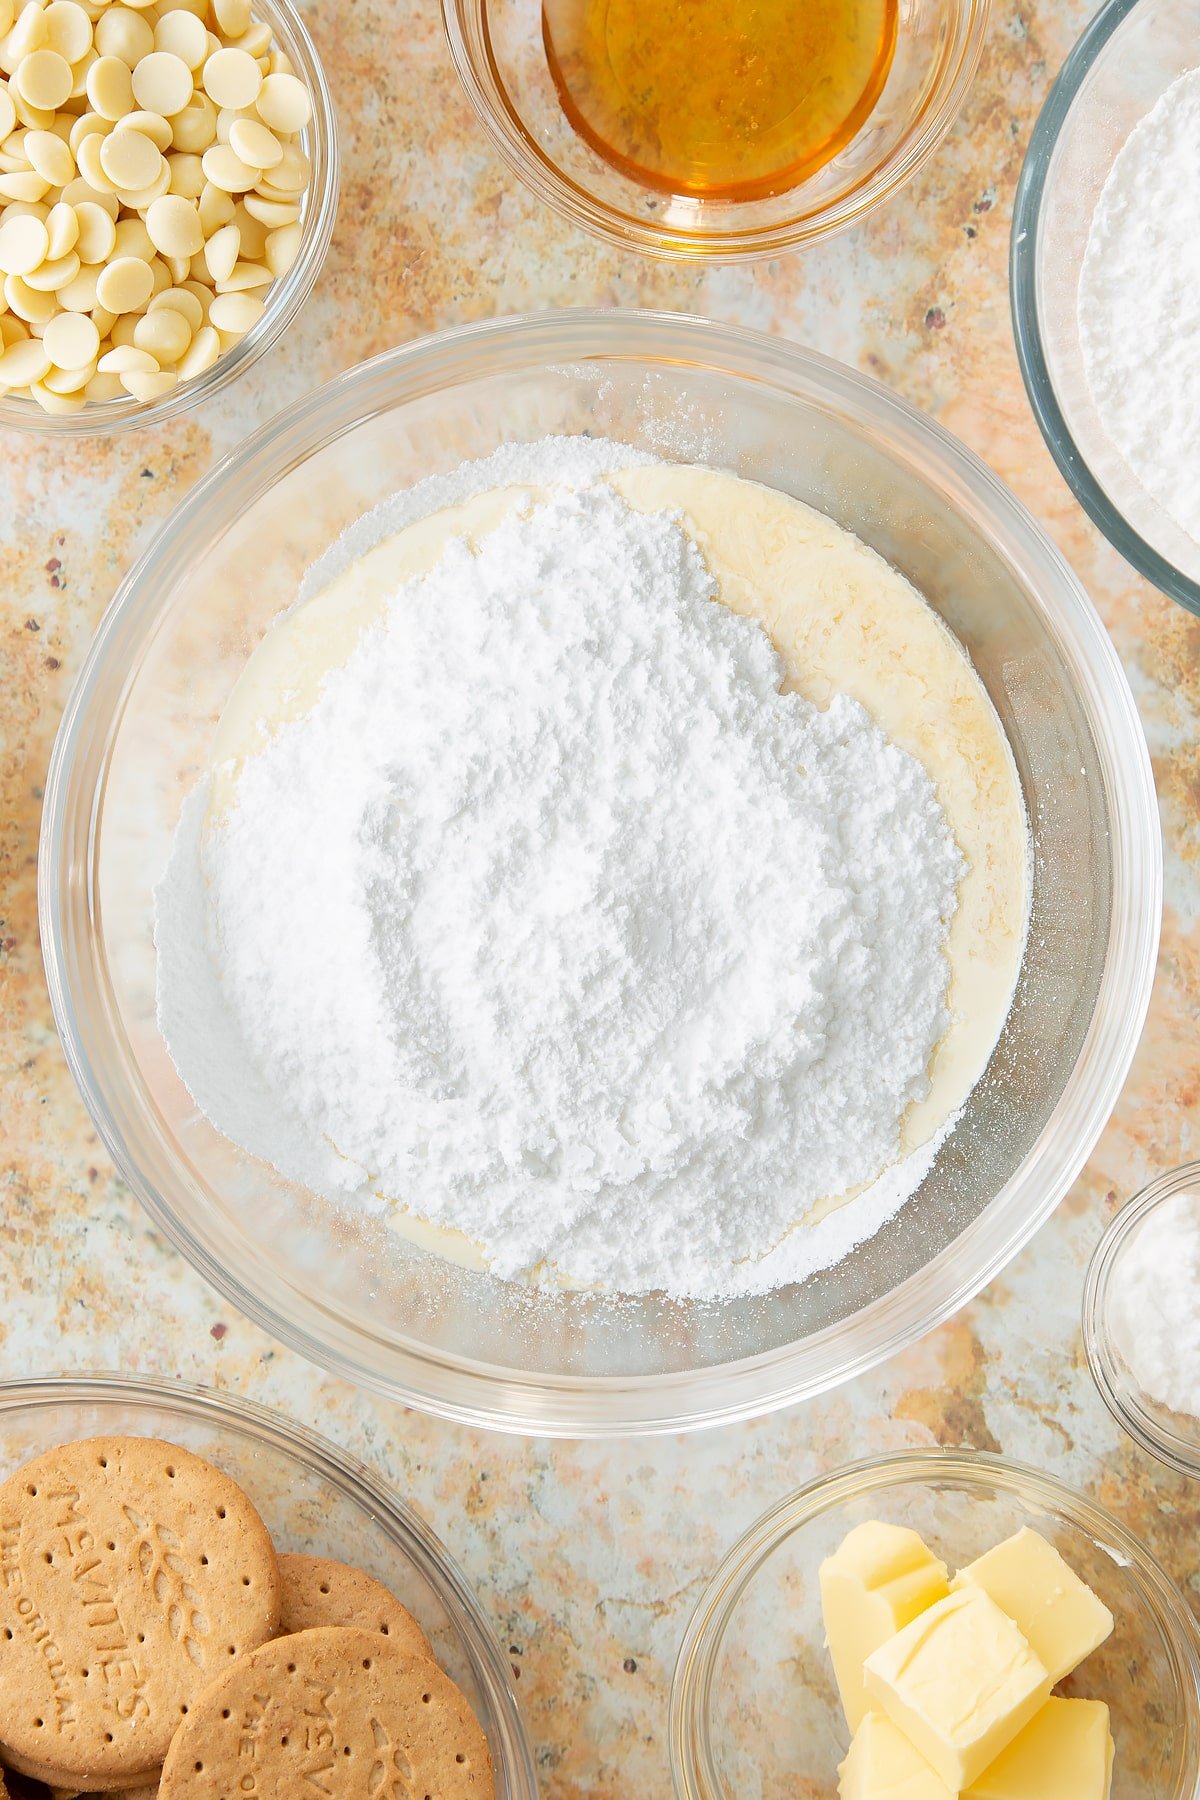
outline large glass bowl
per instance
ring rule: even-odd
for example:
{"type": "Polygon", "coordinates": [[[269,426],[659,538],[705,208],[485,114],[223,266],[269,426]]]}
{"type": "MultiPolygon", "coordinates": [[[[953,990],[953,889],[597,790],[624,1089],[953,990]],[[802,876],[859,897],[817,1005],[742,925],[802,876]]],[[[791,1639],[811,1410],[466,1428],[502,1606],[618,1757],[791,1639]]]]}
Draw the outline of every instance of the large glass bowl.
{"type": "Polygon", "coordinates": [[[1045,1536],[1114,1613],[1114,1632],[1068,1682],[1066,1692],[1108,1703],[1116,1748],[1112,1800],[1195,1800],[1200,1793],[1200,1637],[1185,1601],[1157,1563],[1115,1517],[1055,1479],[997,1456],[936,1449],[863,1461],[810,1484],[766,1513],[725,1557],[690,1620],[678,1661],[671,1695],[670,1750],[677,1800],[783,1800],[784,1796],[833,1794],[848,1738],[825,1646],[818,1582],[819,1564],[854,1526],[873,1518],[915,1528],[953,1570],[1025,1526],[1045,1536]]]}
{"type": "Polygon", "coordinates": [[[1106,633],[1071,571],[1016,499],[964,448],[881,386],[782,340],[671,315],[575,311],[468,327],[380,357],[284,412],[199,483],[121,586],[81,671],[60,730],[47,782],[40,868],[41,928],[53,1006],[71,1066],[106,1145],[156,1223],[234,1304],[311,1359],[393,1397],[449,1416],[503,1428],[576,1435],[671,1429],[759,1414],[849,1378],[933,1327],[996,1275],[1064,1196],[1109,1115],[1140,1033],[1153,972],[1161,899],[1161,853],[1150,765],[1132,698],[1106,633]],[[968,648],[1008,731],[1031,822],[1034,871],[1030,944],[1011,1016],[986,1073],[917,1198],[831,1273],[765,1296],[711,1305],[532,1291],[407,1248],[381,1221],[340,1213],[236,1150],[198,1115],[156,1030],[152,898],[185,794],[205,768],[219,714],[253,647],[295,594],[302,572],[351,520],[397,489],[510,441],[589,431],[732,469],[813,503],[856,532],[918,585],[968,648]]]}
{"type": "Polygon", "coordinates": [[[143,403],[131,397],[89,403],[79,412],[48,415],[35,400],[0,391],[0,427],[63,437],[100,436],[132,428],[150,428],[204,402],[251,367],[288,329],[314,287],[328,249],[336,220],[339,194],[339,155],[334,104],[324,69],[301,14],[290,0],[253,0],[253,17],[270,24],[276,45],[286,52],[309,93],[314,114],[299,141],[312,166],[311,180],[301,202],[301,244],[293,266],[266,289],[264,310],[248,332],[198,377],[181,383],[157,401],[143,403]]]}
{"type": "Polygon", "coordinates": [[[1142,487],[1107,434],[1091,398],[1080,345],[1078,303],[1080,272],[1096,205],[1114,161],[1133,129],[1180,74],[1200,64],[1198,21],[1193,0],[1109,0],[1095,15],[1063,66],[1037,121],[1017,188],[1011,242],[1011,300],[1018,357],[1031,405],[1050,451],[1077,500],[1106,537],[1139,573],[1194,613],[1200,614],[1200,547],[1172,521],[1142,487]]]}
{"type": "Polygon", "coordinates": [[[900,0],[896,51],[883,91],[866,121],[830,161],[802,182],[768,198],[745,200],[691,197],[655,191],[603,159],[570,125],[558,99],[543,45],[541,0],[442,0],[451,52],[461,80],[495,148],[532,192],[568,219],[610,243],[657,257],[720,262],[761,258],[817,241],[855,224],[901,189],[939,146],[963,107],[979,62],[987,32],[990,0],[900,0]]]}
{"type": "Polygon", "coordinates": [[[50,1447],[84,1437],[111,1434],[160,1438],[190,1450],[225,1470],[246,1490],[280,1549],[324,1556],[362,1568],[394,1592],[424,1627],[439,1661],[466,1694],[488,1738],[495,1766],[498,1800],[538,1800],[533,1761],[513,1692],[508,1662],[465,1578],[431,1529],[370,1469],[316,1434],[255,1403],[224,1393],[171,1380],[92,1374],[37,1377],[0,1383],[0,1478],[50,1447]]]}

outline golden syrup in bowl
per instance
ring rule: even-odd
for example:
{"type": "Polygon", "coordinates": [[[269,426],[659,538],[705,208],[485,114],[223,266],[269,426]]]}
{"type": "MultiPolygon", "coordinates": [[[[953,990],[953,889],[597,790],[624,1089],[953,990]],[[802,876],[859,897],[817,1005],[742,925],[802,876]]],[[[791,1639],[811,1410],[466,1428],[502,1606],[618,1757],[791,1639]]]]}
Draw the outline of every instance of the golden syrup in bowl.
{"type": "Polygon", "coordinates": [[[542,0],[543,34],[548,63],[561,105],[575,130],[609,163],[640,182],[672,194],[727,200],[753,199],[781,193],[814,173],[853,137],[872,112],[886,81],[897,39],[897,0],[542,0]]]}

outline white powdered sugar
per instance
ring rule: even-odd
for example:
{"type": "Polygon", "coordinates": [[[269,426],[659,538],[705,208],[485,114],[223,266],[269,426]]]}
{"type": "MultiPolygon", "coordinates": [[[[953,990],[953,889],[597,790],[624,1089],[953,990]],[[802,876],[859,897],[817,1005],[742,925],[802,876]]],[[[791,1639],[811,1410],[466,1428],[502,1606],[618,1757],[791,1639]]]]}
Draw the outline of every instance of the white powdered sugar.
{"type": "Polygon", "coordinates": [[[1200,543],[1200,182],[1200,68],[1179,77],[1135,128],[1114,161],[1093,216],[1081,271],[1078,304],[1080,346],[1092,398],[1104,428],[1142,487],[1182,531],[1200,543]]]}
{"type": "Polygon", "coordinates": [[[1114,1341],[1140,1387],[1154,1402],[1185,1415],[1200,1419],[1200,1193],[1182,1191],[1160,1202],[1135,1226],[1113,1268],[1111,1290],[1111,1325],[1114,1341]]]}
{"type": "Polygon", "coordinates": [[[190,798],[157,903],[160,1026],[193,1097],[219,1130],[290,1177],[341,1203],[394,1204],[479,1241],[495,1273],[705,1297],[762,1291],[832,1264],[891,1215],[926,1174],[939,1140],[903,1160],[901,1118],[928,1089],[929,1058],[947,1023],[945,941],[963,863],[925,770],[844,696],[823,711],[780,688],[781,665],[763,629],[719,604],[699,551],[669,514],[636,514],[603,483],[553,495],[501,524],[475,550],[456,540],[428,574],[403,584],[304,717],[284,723],[243,768],[229,814],[206,823],[207,783],[190,798]],[[792,1229],[817,1201],[865,1185],[866,1191],[821,1223],[792,1229]]]}

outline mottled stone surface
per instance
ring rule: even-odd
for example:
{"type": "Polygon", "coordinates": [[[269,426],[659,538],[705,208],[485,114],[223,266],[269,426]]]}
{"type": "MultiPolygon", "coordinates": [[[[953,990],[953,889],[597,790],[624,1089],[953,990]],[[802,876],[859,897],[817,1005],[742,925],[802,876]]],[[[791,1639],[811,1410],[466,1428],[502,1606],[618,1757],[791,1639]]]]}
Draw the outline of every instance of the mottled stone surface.
{"type": "Polygon", "coordinates": [[[308,11],[340,105],[347,169],[336,243],[315,295],[286,343],[202,411],[159,430],[64,448],[9,436],[0,441],[0,1182],[0,1376],[65,1367],[120,1366],[225,1384],[302,1417],[385,1469],[459,1556],[508,1646],[547,1795],[669,1794],[664,1725],[672,1662],[689,1611],[721,1551],[766,1505],[815,1472],[876,1449],[938,1442],[1000,1447],[1095,1492],[1137,1529],[1200,1603],[1200,1491],[1165,1473],[1121,1438],[1091,1387],[1080,1347],[1078,1308],[1083,1265],[1113,1208],[1150,1176],[1200,1151],[1200,624],[1143,585],[1090,527],[1053,469],[1026,405],[1012,350],[1006,287],[1007,236],[1019,161],[1041,98],[1089,11],[1076,0],[999,0],[989,48],[963,119],[933,164],[893,206],[833,244],[758,268],[692,273],[618,254],[578,234],[519,191],[490,150],[457,87],[433,5],[312,0],[308,11]],[[491,313],[588,303],[668,305],[772,329],[882,377],[974,446],[1041,516],[1095,597],[1132,679],[1154,756],[1167,849],[1167,902],[1159,976],[1149,1025],[1125,1093],[1090,1165],[1054,1221],[982,1299],[905,1356],[824,1400],[773,1419],[685,1439],[580,1447],[508,1441],[405,1413],[327,1379],[247,1326],[155,1236],[102,1152],[72,1085],[52,1025],[36,938],[35,865],[41,786],[59,713],[97,620],[135,552],[211,462],[284,401],[391,343],[491,313]]]}

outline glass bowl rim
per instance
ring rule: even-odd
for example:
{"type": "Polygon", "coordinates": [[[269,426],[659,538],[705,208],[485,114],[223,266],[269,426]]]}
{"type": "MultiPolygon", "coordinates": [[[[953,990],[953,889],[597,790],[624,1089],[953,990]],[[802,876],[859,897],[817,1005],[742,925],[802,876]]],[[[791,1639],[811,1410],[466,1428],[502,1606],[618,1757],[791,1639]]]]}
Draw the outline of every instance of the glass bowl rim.
{"type": "Polygon", "coordinates": [[[493,1755],[512,1788],[511,1800],[536,1800],[538,1788],[532,1752],[512,1684],[510,1669],[498,1639],[464,1573],[430,1524],[375,1469],[330,1439],[272,1407],[230,1391],[164,1376],[132,1375],[113,1370],[84,1370],[0,1379],[0,1421],[12,1413],[65,1404],[111,1403],[141,1409],[172,1409],[186,1417],[210,1422],[223,1416],[251,1436],[294,1458],[370,1511],[376,1525],[388,1530],[446,1606],[500,1729],[500,1745],[492,1744],[493,1755]]]}
{"type": "Polygon", "coordinates": [[[689,260],[715,264],[761,259],[824,240],[853,226],[906,186],[937,149],[960,114],[976,74],[988,34],[993,0],[953,0],[958,27],[956,53],[949,58],[920,130],[901,156],[885,164],[871,179],[828,208],[795,218],[757,227],[702,231],[653,224],[597,198],[589,189],[560,170],[524,125],[496,68],[486,24],[486,0],[441,0],[444,26],[457,76],[493,147],[526,188],[559,215],[603,241],[660,260],[689,260]],[[482,70],[463,21],[469,11],[472,31],[486,46],[482,70]]]}
{"type": "Polygon", "coordinates": [[[998,1453],[953,1447],[930,1446],[873,1455],[814,1478],[769,1507],[728,1550],[708,1582],[688,1621],[673,1673],[669,1704],[668,1747],[676,1800],[719,1800],[724,1791],[717,1781],[710,1736],[712,1684],[725,1631],[749,1583],[789,1536],[836,1506],[904,1483],[931,1485],[943,1480],[966,1490],[983,1486],[1034,1499],[1119,1553],[1124,1568],[1135,1571],[1137,1584],[1157,1615],[1184,1694],[1194,1737],[1200,1742],[1200,1629],[1175,1583],[1130,1529],[1099,1503],[1051,1475],[998,1453]]]}
{"type": "MultiPolygon", "coordinates": [[[[44,962],[54,1015],[72,1073],[106,1147],[159,1229],[221,1294],[276,1339],[331,1372],[397,1400],[469,1424],[527,1434],[584,1437],[670,1432],[763,1415],[863,1372],[944,1320],[989,1282],[1047,1219],[1077,1175],[1115,1103],[1141,1032],[1155,967],[1162,888],[1162,853],[1149,757],[1132,696],[1111,642],[1075,574],[1027,509],[972,451],[881,383],[788,340],[687,315],[614,309],[569,309],[467,325],[385,352],[295,402],[244,440],[190,490],[122,581],[95,634],[64,711],[47,774],[39,858],[39,915],[44,962]],[[788,400],[824,405],[936,470],[947,505],[977,508],[976,528],[1015,567],[1074,667],[1074,679],[1096,729],[1118,876],[1097,1005],[1064,1092],[1020,1168],[965,1231],[918,1272],[854,1316],[856,1348],[834,1371],[816,1367],[846,1322],[772,1350],[667,1375],[602,1376],[532,1373],[484,1363],[412,1341],[387,1341],[388,1372],[362,1362],[370,1340],[360,1320],[348,1328],[292,1286],[267,1296],[210,1252],[182,1211],[145,1179],[129,1157],[108,1100],[105,1073],[86,1053],[70,988],[72,930],[92,903],[85,884],[68,880],[70,836],[79,832],[81,769],[98,756],[85,803],[89,881],[107,758],[129,679],[162,595],[211,537],[210,509],[231,489],[240,515],[283,473],[351,428],[393,405],[487,373],[664,358],[670,357],[743,381],[770,381],[788,400]],[[966,1239],[988,1245],[969,1275],[953,1270],[966,1239]],[[1046,1189],[1014,1219],[1013,1199],[1036,1175],[1046,1189]],[[96,696],[106,674],[120,692],[96,696]]],[[[109,995],[105,1029],[117,1029],[109,995]]]]}
{"type": "Polygon", "coordinates": [[[202,404],[247,370],[271,349],[292,323],[310,295],[327,255],[336,221],[340,190],[340,158],[335,106],[325,70],[305,21],[293,0],[253,0],[256,9],[274,28],[281,19],[301,56],[300,72],[312,98],[313,116],[310,126],[317,152],[313,160],[313,179],[307,213],[302,214],[302,240],[296,261],[283,277],[271,283],[263,312],[242,339],[218,357],[210,369],[151,403],[117,401],[87,406],[77,413],[48,415],[35,400],[0,399],[0,432],[8,430],[31,437],[102,438],[133,429],[149,429],[202,404]]]}
{"type": "Polygon", "coordinates": [[[1133,1230],[1162,1202],[1185,1190],[1200,1192],[1200,1159],[1171,1169],[1145,1185],[1114,1216],[1092,1254],[1086,1271],[1082,1303],[1083,1341],[1089,1368],[1101,1397],[1115,1421],[1143,1449],[1178,1472],[1200,1480],[1200,1444],[1191,1443],[1156,1418],[1143,1406],[1131,1373],[1126,1373],[1114,1352],[1108,1320],[1113,1272],[1133,1230]]]}
{"type": "Polygon", "coordinates": [[[1048,450],[1072,494],[1094,524],[1137,573],[1188,610],[1200,616],[1200,583],[1188,577],[1150,544],[1115,505],[1093,473],[1069,427],[1054,390],[1039,319],[1037,289],[1039,259],[1038,238],[1047,182],[1059,137],[1082,86],[1111,37],[1142,0],[1107,0],[1083,31],[1066,58],[1036,121],[1017,184],[1010,239],[1009,290],[1016,353],[1027,396],[1048,450]]]}

